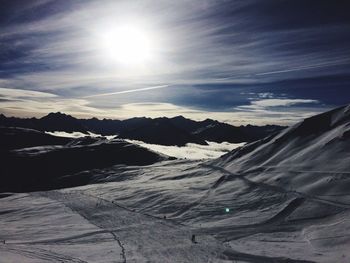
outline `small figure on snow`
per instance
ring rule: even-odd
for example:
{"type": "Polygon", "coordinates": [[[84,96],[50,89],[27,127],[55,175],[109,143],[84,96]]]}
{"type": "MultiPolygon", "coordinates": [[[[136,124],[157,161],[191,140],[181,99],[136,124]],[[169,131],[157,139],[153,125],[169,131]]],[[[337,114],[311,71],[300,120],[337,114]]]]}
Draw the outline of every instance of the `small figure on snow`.
{"type": "Polygon", "coordinates": [[[197,243],[196,238],[194,234],[192,234],[192,236],[191,240],[193,243],[197,243]]]}

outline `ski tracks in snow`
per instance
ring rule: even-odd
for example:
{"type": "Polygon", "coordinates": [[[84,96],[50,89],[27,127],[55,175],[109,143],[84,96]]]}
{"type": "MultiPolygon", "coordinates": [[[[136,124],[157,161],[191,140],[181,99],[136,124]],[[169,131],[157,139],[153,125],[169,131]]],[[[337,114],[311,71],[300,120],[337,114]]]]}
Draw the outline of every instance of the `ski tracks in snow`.
{"type": "MultiPolygon", "coordinates": [[[[107,232],[111,234],[113,238],[117,243],[121,250],[120,257],[123,263],[127,263],[126,256],[125,248],[121,241],[113,230],[105,227],[102,220],[94,220],[88,210],[91,209],[98,212],[99,208],[103,208],[103,200],[99,198],[96,198],[96,202],[92,203],[92,207],[86,206],[84,211],[84,206],[77,205],[73,200],[77,201],[80,200],[82,201],[82,198],[73,198],[74,193],[64,194],[58,191],[52,191],[50,192],[44,192],[40,193],[40,195],[54,200],[59,201],[65,205],[73,211],[77,213],[88,221],[92,224],[101,229],[106,229],[100,233],[107,232]],[[71,196],[67,199],[67,195],[71,196]]],[[[79,197],[78,193],[75,197],[79,197]]],[[[89,197],[87,194],[83,196],[89,197]]]]}
{"type": "Polygon", "coordinates": [[[122,256],[123,262],[127,263],[126,262],[126,258],[125,249],[123,245],[119,239],[118,238],[116,234],[112,231],[110,233],[112,234],[115,240],[116,240],[122,251],[121,254],[121,258],[122,256]]]}
{"type": "Polygon", "coordinates": [[[93,196],[80,191],[67,191],[52,191],[39,193],[39,195],[59,202],[80,215],[90,223],[96,226],[104,231],[108,231],[112,235],[119,247],[120,257],[120,262],[221,262],[220,258],[223,258],[223,252],[226,248],[218,241],[212,237],[205,235],[201,236],[198,244],[193,244],[190,239],[192,233],[190,228],[173,222],[148,215],[142,214],[120,206],[112,201],[106,200],[97,196],[93,196]]]}
{"type": "Polygon", "coordinates": [[[14,252],[16,254],[22,255],[29,258],[38,259],[47,261],[52,262],[73,263],[87,263],[87,262],[78,258],[53,252],[54,251],[35,247],[36,248],[31,248],[27,246],[20,245],[14,244],[5,244],[7,245],[0,246],[0,250],[3,249],[6,251],[14,252]]]}

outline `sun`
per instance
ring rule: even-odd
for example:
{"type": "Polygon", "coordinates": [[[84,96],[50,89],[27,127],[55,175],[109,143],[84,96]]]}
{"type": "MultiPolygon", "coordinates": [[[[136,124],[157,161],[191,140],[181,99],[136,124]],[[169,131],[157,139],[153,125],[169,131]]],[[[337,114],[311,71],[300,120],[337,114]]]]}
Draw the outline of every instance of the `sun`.
{"type": "Polygon", "coordinates": [[[155,56],[155,52],[156,50],[154,38],[150,32],[140,26],[129,24],[123,25],[115,25],[105,29],[100,32],[99,42],[101,43],[101,47],[102,51],[105,55],[105,58],[114,62],[124,65],[133,66],[142,65],[146,63],[151,61],[155,56]]]}

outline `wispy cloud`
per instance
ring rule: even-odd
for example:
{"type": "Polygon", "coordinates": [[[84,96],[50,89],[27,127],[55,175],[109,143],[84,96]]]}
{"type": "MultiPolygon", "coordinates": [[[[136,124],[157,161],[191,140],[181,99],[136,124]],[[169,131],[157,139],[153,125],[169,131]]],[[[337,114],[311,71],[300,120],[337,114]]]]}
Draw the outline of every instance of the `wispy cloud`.
{"type": "Polygon", "coordinates": [[[303,104],[318,103],[318,101],[317,100],[303,99],[263,99],[261,100],[253,101],[250,103],[254,106],[259,107],[265,107],[263,108],[269,107],[286,106],[290,106],[298,104],[303,104]]]}
{"type": "Polygon", "coordinates": [[[14,115],[23,117],[40,116],[46,115],[49,112],[55,112],[57,111],[66,112],[77,116],[82,115],[98,115],[106,112],[97,108],[90,107],[88,101],[81,99],[64,98],[54,94],[50,93],[34,91],[14,89],[0,88],[0,104],[1,112],[10,116],[14,115]]]}
{"type": "Polygon", "coordinates": [[[311,69],[323,68],[327,68],[331,66],[335,66],[346,65],[350,63],[350,59],[346,58],[340,58],[342,59],[337,59],[333,61],[327,61],[322,63],[307,65],[305,65],[293,68],[287,68],[282,70],[278,70],[274,71],[257,73],[256,75],[259,76],[269,75],[285,73],[291,72],[300,71],[311,69]]]}
{"type": "MultiPolygon", "coordinates": [[[[290,0],[283,3],[272,1],[162,1],[157,2],[148,0],[136,1],[53,1],[37,0],[19,4],[11,3],[1,11],[0,28],[0,86],[20,92],[28,90],[52,94],[46,101],[38,94],[38,99],[23,100],[17,104],[1,104],[2,110],[16,115],[24,104],[31,114],[36,111],[38,115],[59,109],[82,114],[110,114],[111,108],[126,109],[121,116],[118,111],[114,117],[124,117],[127,111],[133,115],[133,107],[141,102],[153,102],[157,105],[168,105],[167,112],[171,112],[172,105],[188,109],[224,114],[235,111],[251,113],[253,108],[270,115],[272,108],[248,94],[243,95],[234,87],[257,87],[265,85],[261,93],[276,93],[276,83],[288,80],[317,79],[326,76],[348,76],[350,69],[350,39],[349,34],[350,24],[341,4],[333,3],[312,7],[325,9],[313,12],[318,19],[311,19],[301,14],[311,11],[309,6],[290,0]],[[153,60],[136,67],[124,67],[115,62],[103,49],[101,34],[121,23],[138,23],[148,30],[156,43],[157,54],[153,60]],[[205,84],[216,85],[215,89],[221,91],[209,96],[207,90],[192,87],[205,84]],[[220,84],[231,84],[232,88],[225,88],[220,84]],[[245,97],[245,101],[236,101],[238,97],[245,97]]],[[[312,83],[303,88],[310,91],[307,95],[286,86],[284,99],[328,101],[327,92],[318,93],[319,84],[324,85],[321,79],[318,84],[312,83]]],[[[301,105],[284,100],[278,107],[285,107],[284,111],[300,117],[301,105]]],[[[337,91],[339,95],[334,104],[344,102],[349,80],[345,81],[337,91]]],[[[319,111],[319,105],[311,103],[315,107],[302,110],[311,112],[319,111]]],[[[154,114],[154,107],[150,106],[145,112],[154,114]]],[[[262,118],[256,114],[255,119],[262,118]]]]}
{"type": "MultiPolygon", "coordinates": [[[[38,88],[50,88],[50,82],[56,83],[55,89],[77,87],[80,82],[84,85],[96,85],[121,81],[125,85],[131,80],[147,85],[151,82],[159,82],[173,84],[244,81],[245,79],[258,81],[254,76],[264,76],[313,69],[319,67],[330,67],[350,63],[344,57],[344,49],[326,49],[317,46],[317,40],[323,36],[325,27],[304,28],[289,30],[288,34],[281,30],[261,30],[257,25],[252,29],[252,23],[251,4],[227,4],[227,6],[208,1],[199,1],[175,3],[171,1],[165,1],[156,5],[150,1],[142,1],[137,4],[126,1],[106,1],[100,2],[88,1],[82,5],[76,4],[67,9],[49,16],[26,23],[14,23],[1,28],[0,35],[4,40],[15,40],[16,48],[25,52],[11,63],[33,68],[48,64],[52,69],[34,70],[36,72],[14,73],[15,84],[24,86],[29,83],[38,88]],[[139,71],[131,69],[125,71],[116,65],[110,64],[107,57],[99,53],[99,31],[112,27],[116,16],[124,17],[125,22],[134,19],[150,25],[157,34],[157,40],[162,44],[159,48],[161,59],[139,71]],[[226,10],[230,9],[235,15],[228,18],[222,18],[226,10]],[[309,44],[316,44],[312,53],[303,51],[309,44]],[[254,32],[254,36],[244,32],[248,29],[254,32]],[[239,10],[245,6],[244,12],[239,10]]],[[[329,30],[335,32],[346,30],[345,26],[328,26],[329,30]]],[[[269,21],[261,21],[260,27],[269,21]]],[[[3,48],[10,48],[10,43],[3,48]]]]}
{"type": "Polygon", "coordinates": [[[2,97],[6,97],[8,100],[15,99],[13,100],[21,99],[25,99],[32,98],[30,99],[41,98],[54,98],[58,97],[57,95],[49,93],[37,91],[27,90],[12,89],[6,88],[0,88],[0,94],[2,97]]]}
{"type": "Polygon", "coordinates": [[[245,105],[237,106],[235,109],[242,112],[249,112],[254,113],[263,117],[264,118],[272,118],[276,122],[287,124],[289,124],[302,119],[318,113],[322,107],[318,106],[320,101],[308,99],[299,99],[277,98],[272,98],[271,99],[272,95],[268,95],[271,97],[267,99],[263,98],[261,99],[251,100],[249,105],[245,105]],[[300,105],[310,105],[313,107],[305,108],[300,105]],[[299,107],[291,107],[295,105],[299,107]],[[280,121],[277,120],[279,117],[280,121]]]}
{"type": "Polygon", "coordinates": [[[50,93],[22,90],[16,90],[0,88],[0,103],[1,111],[9,116],[15,115],[25,117],[35,116],[40,117],[45,115],[49,112],[53,112],[60,111],[78,117],[89,117],[93,116],[102,118],[106,117],[114,119],[126,119],[132,117],[173,117],[181,115],[196,120],[204,120],[208,118],[214,119],[235,125],[241,125],[254,124],[261,125],[275,123],[275,124],[288,125],[296,122],[301,119],[323,111],[324,107],[314,107],[310,110],[305,108],[292,108],[289,110],[284,110],[279,107],[275,109],[277,105],[282,105],[302,103],[306,103],[306,101],[290,100],[277,100],[272,102],[268,99],[257,102],[249,106],[240,106],[224,111],[215,111],[201,110],[183,106],[179,106],[171,103],[130,103],[122,104],[113,108],[108,108],[94,107],[87,99],[78,99],[66,98],[50,93]]]}
{"type": "Polygon", "coordinates": [[[130,93],[146,91],[151,90],[158,89],[162,89],[167,87],[170,85],[160,85],[158,86],[148,87],[136,89],[127,90],[116,92],[105,93],[92,95],[86,96],[82,97],[84,98],[87,98],[100,97],[114,95],[130,93]]]}

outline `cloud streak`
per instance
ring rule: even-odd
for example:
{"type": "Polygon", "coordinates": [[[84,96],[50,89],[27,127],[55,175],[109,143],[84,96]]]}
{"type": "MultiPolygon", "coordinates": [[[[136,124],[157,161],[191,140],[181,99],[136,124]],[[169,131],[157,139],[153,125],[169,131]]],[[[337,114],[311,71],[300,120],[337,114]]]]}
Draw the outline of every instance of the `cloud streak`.
{"type": "Polygon", "coordinates": [[[262,107],[269,107],[286,106],[290,106],[298,104],[303,104],[318,103],[318,101],[317,100],[303,99],[262,99],[264,100],[253,101],[251,102],[253,106],[262,107]]]}
{"type": "Polygon", "coordinates": [[[83,98],[87,98],[100,97],[113,95],[124,94],[138,92],[146,91],[150,90],[161,89],[168,87],[170,85],[160,85],[158,86],[148,87],[136,89],[127,90],[115,92],[106,93],[91,95],[83,97],[83,98]]]}
{"type": "Polygon", "coordinates": [[[204,120],[208,118],[214,119],[234,125],[242,125],[253,124],[262,125],[274,123],[284,125],[288,125],[296,122],[303,118],[311,116],[324,110],[322,107],[314,107],[312,110],[303,108],[293,108],[286,110],[276,105],[281,106],[305,103],[315,103],[314,101],[263,99],[259,101],[252,101],[250,106],[241,105],[228,111],[212,111],[196,109],[184,106],[180,106],[170,103],[132,103],[122,104],[117,107],[109,108],[94,107],[88,100],[82,99],[78,99],[66,98],[50,93],[22,90],[16,90],[0,88],[0,106],[4,114],[10,116],[33,117],[31,116],[41,117],[45,115],[50,111],[55,112],[60,111],[78,117],[88,118],[92,116],[101,118],[124,119],[132,117],[173,117],[181,115],[188,118],[196,120],[204,120]]]}
{"type": "Polygon", "coordinates": [[[155,105],[168,105],[165,112],[173,111],[174,105],[182,112],[209,112],[217,116],[227,115],[233,118],[245,111],[251,121],[260,119],[276,121],[278,117],[283,118],[281,112],[288,113],[291,122],[308,112],[319,112],[323,103],[323,110],[346,102],[350,80],[343,77],[350,74],[350,21],[342,3],[327,2],[311,5],[290,0],[281,2],[277,1],[158,1],[144,0],[135,2],[131,1],[55,1],[34,0],[19,4],[14,1],[0,11],[0,86],[14,90],[12,94],[2,92],[7,99],[13,95],[18,100],[1,104],[1,110],[11,114],[24,114],[26,109],[28,113],[38,115],[59,109],[82,115],[111,116],[111,112],[115,113],[115,118],[124,118],[127,113],[139,115],[145,113],[154,114],[155,105]],[[111,59],[101,48],[102,35],[120,23],[130,23],[141,25],[151,32],[157,47],[157,55],[151,62],[135,67],[124,67],[111,59]],[[272,109],[256,97],[258,93],[274,93],[273,99],[284,99],[283,103],[272,109]],[[25,90],[47,93],[52,96],[44,99],[41,94],[23,99],[13,93],[18,92],[25,94],[25,90]],[[147,110],[141,103],[152,103],[147,110]],[[300,102],[286,104],[287,99],[300,102]],[[250,115],[254,109],[256,116],[250,115]],[[136,108],[143,111],[136,113],[136,108]]]}

